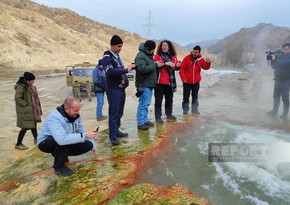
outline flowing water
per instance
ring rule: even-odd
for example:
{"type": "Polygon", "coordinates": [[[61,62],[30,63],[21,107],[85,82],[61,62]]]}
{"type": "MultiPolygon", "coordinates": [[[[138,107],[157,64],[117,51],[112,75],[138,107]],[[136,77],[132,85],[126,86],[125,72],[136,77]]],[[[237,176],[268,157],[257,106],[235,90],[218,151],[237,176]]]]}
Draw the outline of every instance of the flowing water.
{"type": "Polygon", "coordinates": [[[254,162],[220,162],[208,163],[208,143],[263,143],[290,142],[290,135],[287,133],[258,129],[246,126],[237,126],[226,123],[207,120],[200,118],[197,126],[183,133],[174,133],[172,137],[173,143],[170,151],[165,158],[146,170],[141,175],[136,183],[145,182],[151,183],[160,186],[183,185],[199,196],[207,199],[211,204],[226,205],[238,204],[241,205],[251,204],[268,205],[283,205],[290,204],[290,163],[254,162]]]}

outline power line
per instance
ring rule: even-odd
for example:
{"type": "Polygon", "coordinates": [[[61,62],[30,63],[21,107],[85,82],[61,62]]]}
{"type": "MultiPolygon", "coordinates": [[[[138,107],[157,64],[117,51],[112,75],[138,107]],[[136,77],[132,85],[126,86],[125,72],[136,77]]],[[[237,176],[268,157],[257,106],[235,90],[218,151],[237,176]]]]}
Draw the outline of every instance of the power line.
{"type": "Polygon", "coordinates": [[[143,27],[147,27],[148,29],[146,33],[147,34],[149,39],[151,39],[152,35],[152,28],[154,24],[152,22],[151,10],[149,10],[148,16],[146,18],[147,23],[144,25],[143,26],[143,27]]]}

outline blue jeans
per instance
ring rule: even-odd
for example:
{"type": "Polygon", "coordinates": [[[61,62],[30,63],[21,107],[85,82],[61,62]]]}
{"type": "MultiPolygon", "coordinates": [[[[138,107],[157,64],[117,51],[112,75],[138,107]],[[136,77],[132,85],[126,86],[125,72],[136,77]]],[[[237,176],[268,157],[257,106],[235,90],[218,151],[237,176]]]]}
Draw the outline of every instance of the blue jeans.
{"type": "Polygon", "coordinates": [[[153,88],[143,88],[144,91],[139,98],[139,102],[137,110],[137,122],[138,126],[141,125],[142,125],[147,122],[148,122],[148,108],[150,105],[152,98],[152,96],[153,88]]]}
{"type": "Polygon", "coordinates": [[[112,89],[107,91],[107,95],[109,106],[109,136],[111,141],[116,141],[117,139],[117,134],[119,131],[119,130],[121,123],[121,119],[123,115],[125,102],[126,98],[125,90],[121,89],[112,89]]]}
{"type": "Polygon", "coordinates": [[[96,93],[96,99],[97,103],[96,108],[96,116],[98,117],[103,116],[102,109],[103,109],[104,101],[104,94],[103,92],[101,93],[96,93]]]}

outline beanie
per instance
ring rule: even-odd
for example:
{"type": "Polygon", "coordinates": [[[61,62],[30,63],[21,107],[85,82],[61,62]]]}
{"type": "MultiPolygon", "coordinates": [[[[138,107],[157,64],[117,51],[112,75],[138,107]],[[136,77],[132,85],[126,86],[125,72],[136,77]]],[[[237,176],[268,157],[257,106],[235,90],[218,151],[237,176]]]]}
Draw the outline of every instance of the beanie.
{"type": "Polygon", "coordinates": [[[25,80],[28,81],[36,79],[35,78],[34,74],[30,72],[25,72],[24,75],[23,74],[25,80]]]}
{"type": "Polygon", "coordinates": [[[123,44],[123,42],[121,38],[117,35],[113,35],[110,42],[110,45],[114,45],[123,44]]]}
{"type": "Polygon", "coordinates": [[[144,45],[144,47],[150,51],[151,50],[155,49],[156,47],[156,46],[155,42],[151,40],[147,40],[144,45]]]}

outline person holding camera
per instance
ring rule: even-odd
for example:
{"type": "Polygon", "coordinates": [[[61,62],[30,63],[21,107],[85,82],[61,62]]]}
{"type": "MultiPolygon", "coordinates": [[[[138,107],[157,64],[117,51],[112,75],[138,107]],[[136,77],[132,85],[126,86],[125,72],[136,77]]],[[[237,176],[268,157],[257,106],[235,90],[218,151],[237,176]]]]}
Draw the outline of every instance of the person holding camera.
{"type": "Polygon", "coordinates": [[[153,57],[156,46],[155,42],[151,40],[147,40],[145,43],[141,43],[139,47],[139,51],[135,57],[136,73],[135,85],[137,89],[136,97],[139,97],[139,101],[137,111],[137,128],[140,130],[148,130],[150,126],[154,126],[154,123],[148,120],[148,108],[150,105],[152,99],[153,91],[156,85],[157,81],[157,76],[156,71],[157,67],[163,66],[163,63],[159,62],[154,62],[153,57]]]}
{"type": "Polygon", "coordinates": [[[155,98],[155,118],[157,123],[163,123],[162,117],[162,102],[164,96],[165,98],[165,110],[166,118],[175,122],[176,118],[173,114],[172,116],[173,98],[173,93],[176,92],[177,87],[176,84],[175,71],[179,70],[181,63],[177,58],[175,49],[171,41],[167,40],[164,40],[160,42],[157,50],[157,54],[153,57],[155,61],[164,63],[164,66],[157,70],[157,83],[154,94],[155,98]]]}
{"type": "Polygon", "coordinates": [[[192,114],[199,114],[198,105],[199,107],[198,96],[198,92],[200,87],[201,75],[201,69],[207,70],[210,69],[211,63],[211,62],[210,58],[205,58],[200,54],[201,50],[201,47],[197,45],[193,49],[190,54],[187,55],[182,61],[180,68],[179,74],[181,79],[183,83],[183,103],[182,101],[183,114],[188,114],[189,108],[189,100],[190,92],[192,96],[191,111],[192,114]]]}
{"type": "Polygon", "coordinates": [[[126,73],[130,72],[135,66],[134,64],[130,64],[126,69],[119,55],[121,51],[123,46],[123,42],[121,38],[117,35],[113,35],[110,41],[110,50],[105,51],[102,61],[106,75],[107,83],[107,92],[106,90],[108,100],[109,108],[109,137],[113,146],[121,145],[117,138],[123,137],[127,137],[129,133],[124,133],[119,130],[121,123],[121,119],[123,115],[125,103],[126,96],[125,89],[129,86],[129,82],[127,78],[126,73]]]}
{"type": "Polygon", "coordinates": [[[271,54],[267,56],[267,59],[270,60],[270,64],[271,66],[274,70],[274,81],[275,79],[273,97],[274,98],[273,109],[269,112],[265,113],[269,116],[272,117],[276,117],[277,115],[280,103],[280,99],[282,96],[283,106],[283,112],[280,118],[287,121],[289,109],[289,99],[290,77],[290,43],[287,43],[282,46],[282,53],[281,55],[271,54]]]}

